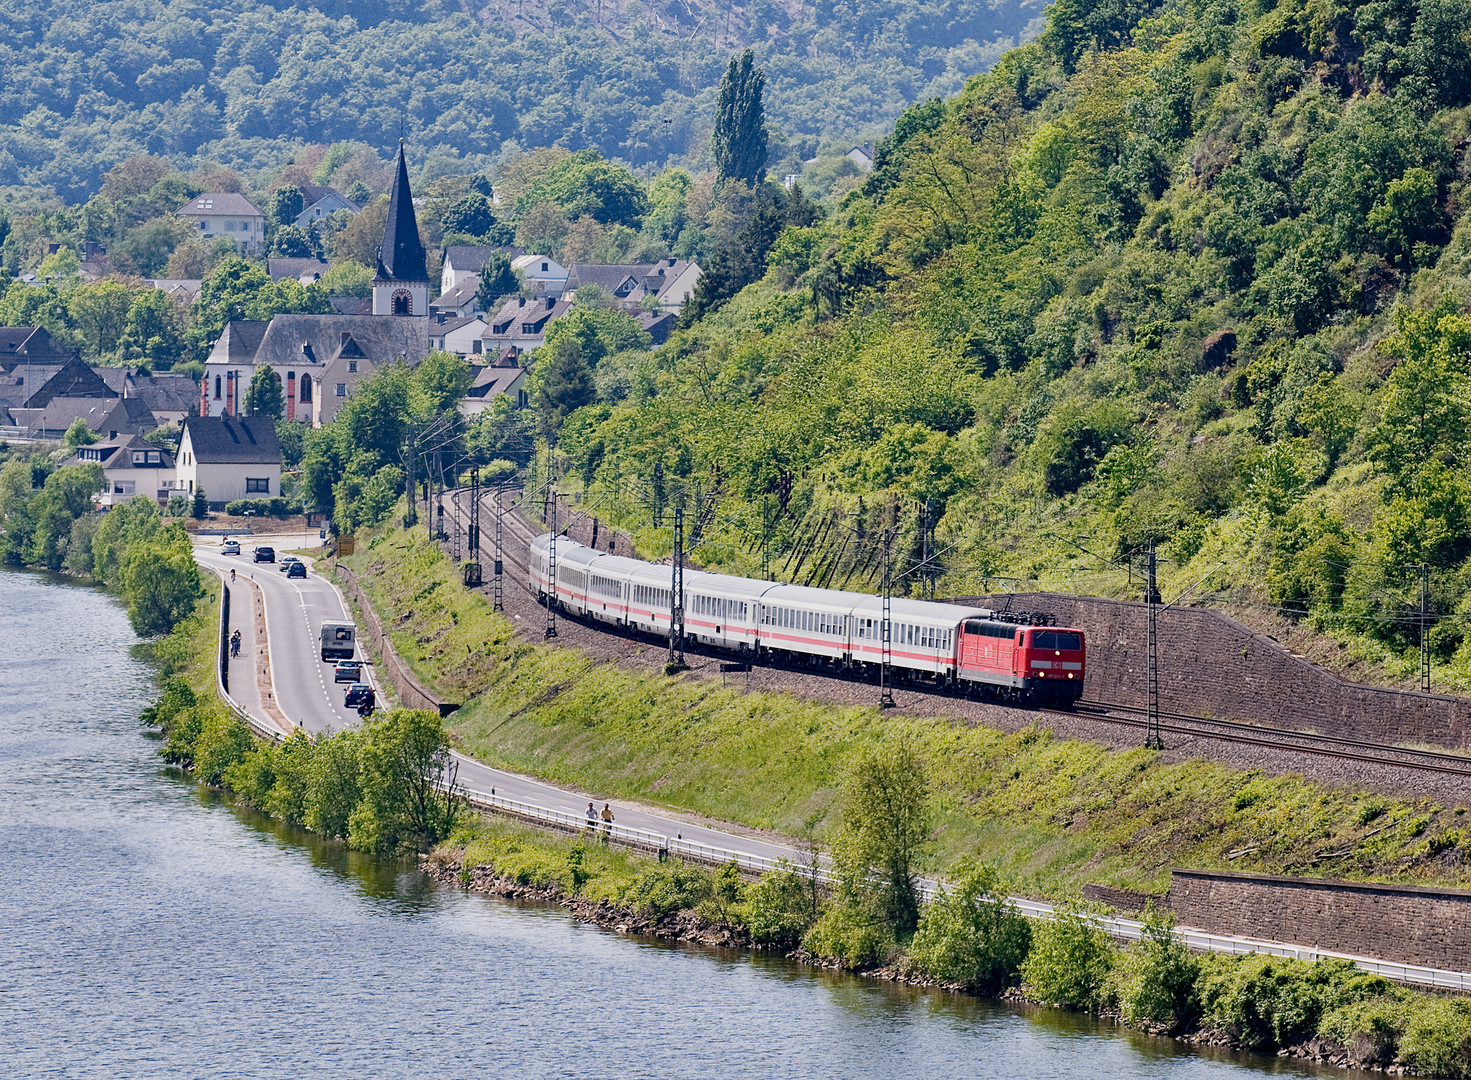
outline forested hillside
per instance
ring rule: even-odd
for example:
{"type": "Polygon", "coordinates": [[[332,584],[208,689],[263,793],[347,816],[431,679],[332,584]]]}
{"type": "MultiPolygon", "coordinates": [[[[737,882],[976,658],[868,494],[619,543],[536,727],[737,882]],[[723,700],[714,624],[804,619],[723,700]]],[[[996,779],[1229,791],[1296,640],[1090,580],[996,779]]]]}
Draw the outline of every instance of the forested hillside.
{"type": "Polygon", "coordinates": [[[764,536],[778,577],[876,588],[879,536],[896,528],[895,561],[904,588],[919,590],[926,500],[943,569],[940,596],[1016,587],[1138,596],[1140,555],[1157,543],[1166,601],[1190,586],[1268,612],[1308,619],[1407,675],[1416,669],[1421,562],[1428,568],[1436,686],[1471,684],[1471,484],[1466,475],[1471,414],[1471,221],[1464,212],[1471,117],[1471,5],[1462,0],[1234,4],[1223,0],[1105,4],[1058,0],[1039,39],[1012,52],[950,100],[915,106],[880,147],[879,166],[828,220],[785,231],[771,248],[764,276],[632,371],[597,372],[598,397],[553,431],[566,486],[586,485],[596,513],[636,530],[648,552],[668,551],[669,507],[683,503],[704,564],[757,570],[764,536]]]}
{"type": "Polygon", "coordinates": [[[0,0],[0,184],[48,187],[69,201],[84,200],[114,163],[141,153],[167,156],[180,165],[217,163],[243,171],[273,165],[302,143],[360,142],[381,149],[404,131],[451,172],[488,167],[495,156],[543,146],[591,149],[637,166],[700,165],[706,152],[714,91],[731,52],[752,44],[769,72],[768,116],[775,124],[773,161],[800,162],[816,153],[820,140],[876,134],[913,101],[953,92],[1017,39],[1040,11],[1038,0],[865,0],[855,3],[752,0],[735,6],[700,0],[355,0],[228,0],[208,5],[188,0],[107,0],[61,7],[38,0],[0,0]]]}

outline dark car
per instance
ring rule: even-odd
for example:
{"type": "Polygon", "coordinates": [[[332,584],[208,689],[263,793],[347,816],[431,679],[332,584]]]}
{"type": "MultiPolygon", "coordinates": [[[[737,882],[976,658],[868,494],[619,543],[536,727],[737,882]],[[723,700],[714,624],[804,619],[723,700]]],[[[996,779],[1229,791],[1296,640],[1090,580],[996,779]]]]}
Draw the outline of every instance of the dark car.
{"type": "Polygon", "coordinates": [[[364,683],[354,683],[347,690],[344,703],[346,708],[358,708],[366,704],[372,703],[374,696],[372,687],[364,683]]]}
{"type": "Polygon", "coordinates": [[[273,547],[256,547],[254,550],[254,562],[258,563],[262,562],[275,563],[275,553],[273,547]]]}
{"type": "Polygon", "coordinates": [[[334,683],[358,683],[361,678],[361,663],[357,661],[339,661],[334,667],[334,683]]]}
{"type": "Polygon", "coordinates": [[[301,561],[296,556],[287,554],[282,556],[280,560],[279,572],[286,573],[288,569],[291,565],[301,561]]]}
{"type": "Polygon", "coordinates": [[[305,578],[307,575],[305,564],[299,561],[290,563],[285,574],[289,578],[305,578]]]}

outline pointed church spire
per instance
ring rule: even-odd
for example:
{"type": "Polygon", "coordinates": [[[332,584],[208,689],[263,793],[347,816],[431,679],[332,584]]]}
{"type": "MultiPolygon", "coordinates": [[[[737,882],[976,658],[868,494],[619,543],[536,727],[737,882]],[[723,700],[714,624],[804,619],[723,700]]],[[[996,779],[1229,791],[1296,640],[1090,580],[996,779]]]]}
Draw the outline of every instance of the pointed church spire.
{"type": "Polygon", "coordinates": [[[425,250],[421,242],[410,191],[403,139],[400,139],[396,176],[391,191],[384,237],[378,253],[377,278],[384,281],[423,282],[428,280],[425,250]]]}

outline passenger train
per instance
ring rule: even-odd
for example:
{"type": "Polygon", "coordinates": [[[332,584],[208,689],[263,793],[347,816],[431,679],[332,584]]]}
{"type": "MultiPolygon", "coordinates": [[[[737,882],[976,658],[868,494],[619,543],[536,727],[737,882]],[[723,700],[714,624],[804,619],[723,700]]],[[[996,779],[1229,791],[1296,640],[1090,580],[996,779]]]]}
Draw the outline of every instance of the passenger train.
{"type": "MultiPolygon", "coordinates": [[[[893,597],[890,602],[890,662],[897,678],[956,691],[1025,702],[1069,705],[1081,697],[1085,672],[1085,640],[1082,630],[1022,624],[988,609],[893,597]]],[[[883,598],[867,594],[778,583],[686,569],[684,576],[685,638],[751,659],[847,672],[874,673],[882,663],[883,598]]],[[[542,534],[529,545],[530,586],[539,599],[571,614],[632,632],[668,639],[671,631],[671,567],[599,552],[559,535],[542,534]],[[556,582],[549,580],[554,542],[556,582]]]]}

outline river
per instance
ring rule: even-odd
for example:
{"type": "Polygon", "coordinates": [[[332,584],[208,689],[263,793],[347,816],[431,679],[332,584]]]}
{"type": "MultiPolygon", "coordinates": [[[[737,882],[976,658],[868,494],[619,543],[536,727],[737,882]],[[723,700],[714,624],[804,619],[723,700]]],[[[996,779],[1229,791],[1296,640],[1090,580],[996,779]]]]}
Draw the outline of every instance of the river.
{"type": "Polygon", "coordinates": [[[578,924],[559,909],[522,906],[433,886],[413,866],[346,853],[235,807],[164,768],[136,718],[151,696],[151,675],[120,606],[103,593],[32,574],[0,570],[0,1070],[6,1077],[703,1077],[1232,1078],[1267,1074],[1346,1076],[1261,1057],[1210,1055],[1060,1013],[1016,1008],[823,973],[777,958],[664,945],[578,924]]]}

